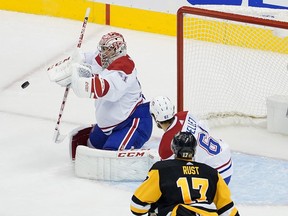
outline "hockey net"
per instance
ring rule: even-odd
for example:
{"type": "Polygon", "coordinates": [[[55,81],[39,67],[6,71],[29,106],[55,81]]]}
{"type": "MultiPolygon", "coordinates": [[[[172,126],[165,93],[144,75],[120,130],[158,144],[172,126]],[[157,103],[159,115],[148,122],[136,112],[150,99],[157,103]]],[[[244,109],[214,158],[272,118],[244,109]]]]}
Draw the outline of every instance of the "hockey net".
{"type": "Polygon", "coordinates": [[[183,7],[178,10],[177,17],[177,107],[178,111],[185,110],[189,110],[201,119],[205,119],[209,122],[210,126],[226,124],[253,124],[260,120],[265,120],[267,116],[267,111],[266,100],[268,96],[275,95],[288,95],[288,36],[288,22],[274,20],[263,17],[256,17],[207,9],[188,7],[183,7]]]}

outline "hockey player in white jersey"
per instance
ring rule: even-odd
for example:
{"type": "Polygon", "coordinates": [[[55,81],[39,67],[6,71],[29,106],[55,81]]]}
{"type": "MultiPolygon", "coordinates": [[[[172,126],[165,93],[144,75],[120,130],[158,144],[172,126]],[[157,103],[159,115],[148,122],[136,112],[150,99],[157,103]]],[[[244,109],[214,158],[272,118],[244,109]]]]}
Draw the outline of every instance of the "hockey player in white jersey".
{"type": "Polygon", "coordinates": [[[136,149],[141,148],[146,141],[150,138],[152,131],[152,118],[149,111],[149,103],[145,102],[140,83],[137,77],[137,72],[134,62],[127,53],[126,43],[123,36],[119,33],[115,32],[111,32],[104,35],[101,39],[95,52],[77,53],[71,56],[72,61],[63,66],[57,67],[49,72],[49,79],[64,87],[70,85],[76,95],[83,98],[91,98],[95,100],[95,111],[97,124],[80,130],[76,129],[72,135],[71,143],[72,159],[74,159],[77,145],[87,145],[92,148],[110,150],[121,150],[134,148],[136,149]]]}
{"type": "Polygon", "coordinates": [[[158,127],[164,130],[164,133],[161,139],[158,150],[159,155],[162,160],[170,159],[173,155],[171,148],[171,142],[174,136],[180,131],[185,132],[189,132],[194,135],[197,141],[196,151],[195,156],[195,161],[199,162],[204,163],[216,169],[221,175],[228,185],[233,171],[230,149],[228,145],[220,139],[217,139],[209,134],[208,128],[203,124],[199,121],[188,111],[182,111],[175,114],[175,108],[171,101],[168,97],[162,96],[158,96],[151,100],[150,105],[150,110],[151,114],[156,122],[158,127]]]}

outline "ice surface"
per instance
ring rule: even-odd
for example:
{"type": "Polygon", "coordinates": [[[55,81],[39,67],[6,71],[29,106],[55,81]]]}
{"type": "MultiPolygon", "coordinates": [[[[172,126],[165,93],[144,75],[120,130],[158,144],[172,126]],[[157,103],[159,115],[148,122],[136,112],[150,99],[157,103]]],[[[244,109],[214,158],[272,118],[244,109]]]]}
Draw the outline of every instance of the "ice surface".
{"type": "MultiPolygon", "coordinates": [[[[131,215],[129,208],[130,199],[135,188],[140,182],[131,183],[101,182],[77,178],[74,174],[73,165],[70,161],[67,140],[60,144],[56,144],[52,142],[56,122],[65,89],[50,82],[46,73],[46,68],[60,59],[67,56],[76,46],[82,23],[69,20],[4,11],[0,11],[1,40],[0,65],[1,70],[0,89],[0,116],[1,122],[0,131],[0,170],[1,174],[0,183],[0,216],[58,216],[125,215],[131,215]],[[28,79],[31,84],[25,89],[21,89],[21,84],[28,79]]],[[[232,195],[242,215],[250,216],[261,215],[286,215],[288,211],[288,136],[268,133],[264,128],[234,127],[213,128],[213,133],[224,139],[232,147],[235,170],[231,183],[232,195]]],[[[95,49],[99,39],[103,34],[112,30],[119,31],[126,37],[129,55],[135,60],[143,90],[147,99],[160,95],[166,95],[175,101],[176,97],[176,41],[174,37],[146,33],[88,23],[83,45],[83,50],[95,49]]],[[[94,122],[93,101],[77,98],[71,90],[68,98],[64,113],[60,130],[62,134],[66,134],[75,127],[94,122]]],[[[154,146],[162,132],[155,128],[151,142],[154,146]]]]}

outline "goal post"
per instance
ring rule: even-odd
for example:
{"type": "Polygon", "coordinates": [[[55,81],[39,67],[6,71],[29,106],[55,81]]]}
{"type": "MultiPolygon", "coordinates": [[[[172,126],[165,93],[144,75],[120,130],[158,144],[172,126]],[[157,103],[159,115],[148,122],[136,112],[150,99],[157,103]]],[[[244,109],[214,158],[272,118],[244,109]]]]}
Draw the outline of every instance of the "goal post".
{"type": "Polygon", "coordinates": [[[268,18],[259,14],[248,15],[185,6],[180,8],[177,13],[177,111],[189,110],[202,119],[210,120],[230,118],[235,119],[238,123],[240,119],[266,119],[267,115],[266,98],[272,95],[288,95],[288,36],[288,22],[268,18]]]}

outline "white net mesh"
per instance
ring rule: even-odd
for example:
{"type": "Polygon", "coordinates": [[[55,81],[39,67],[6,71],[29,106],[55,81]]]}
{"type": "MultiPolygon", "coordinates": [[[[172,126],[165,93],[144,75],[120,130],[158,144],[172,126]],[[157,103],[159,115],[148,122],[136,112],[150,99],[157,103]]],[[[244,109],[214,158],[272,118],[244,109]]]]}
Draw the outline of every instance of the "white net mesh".
{"type": "Polygon", "coordinates": [[[184,79],[183,88],[183,106],[184,110],[189,110],[202,119],[214,120],[219,118],[222,124],[224,118],[235,119],[234,123],[242,123],[239,119],[261,119],[266,118],[267,113],[266,102],[267,97],[273,95],[288,95],[288,37],[285,37],[285,30],[270,27],[262,25],[249,24],[248,21],[243,23],[221,19],[212,18],[185,13],[183,21],[183,75],[184,79]]]}

